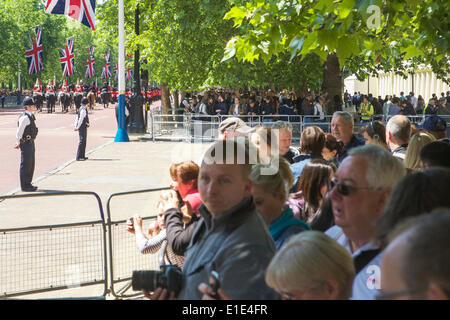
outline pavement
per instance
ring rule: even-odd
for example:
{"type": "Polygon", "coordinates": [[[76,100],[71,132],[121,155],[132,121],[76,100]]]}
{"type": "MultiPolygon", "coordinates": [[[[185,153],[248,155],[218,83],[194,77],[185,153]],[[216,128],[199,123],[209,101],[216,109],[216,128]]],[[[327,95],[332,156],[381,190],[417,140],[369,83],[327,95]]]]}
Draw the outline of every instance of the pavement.
{"type": "MultiPolygon", "coordinates": [[[[69,226],[58,234],[51,228],[37,233],[31,230],[13,231],[8,229],[61,225],[77,223],[100,221],[100,212],[96,198],[86,195],[74,195],[54,196],[57,191],[86,191],[95,192],[100,197],[105,219],[107,219],[107,202],[111,194],[147,189],[166,187],[170,185],[169,167],[172,163],[190,159],[197,162],[210,144],[160,141],[153,142],[149,133],[129,134],[130,142],[114,142],[114,136],[102,134],[106,142],[86,150],[87,161],[76,161],[72,155],[62,164],[34,177],[33,182],[39,189],[35,192],[24,193],[17,187],[2,195],[31,195],[31,197],[8,199],[0,199],[0,229],[7,232],[0,233],[0,283],[8,281],[6,293],[23,284],[27,289],[29,285],[45,288],[57,278],[69,274],[73,267],[91,268],[88,257],[95,255],[88,250],[98,250],[98,246],[84,247],[75,245],[71,248],[61,247],[61,243],[76,243],[79,237],[92,236],[69,226]],[[61,254],[76,260],[54,260],[62,259],[61,254]]],[[[114,226],[115,245],[114,249],[115,277],[130,277],[131,271],[149,268],[149,257],[143,256],[137,250],[134,237],[127,233],[122,222],[136,213],[142,216],[154,216],[159,192],[114,197],[110,204],[111,221],[120,223],[114,226]]],[[[91,297],[99,295],[102,291],[101,285],[91,286],[37,294],[30,296],[19,296],[19,298],[31,299],[40,298],[46,299],[74,297],[91,297]]],[[[95,253],[97,259],[100,255],[99,250],[95,253]]],[[[83,243],[91,241],[86,238],[83,243]]],[[[114,298],[108,294],[107,299],[114,298]]],[[[144,223],[144,229],[149,225],[144,223]]]]}
{"type": "MultiPolygon", "coordinates": [[[[150,134],[129,134],[130,142],[114,142],[113,139],[85,153],[89,160],[83,161],[70,160],[54,169],[33,179],[33,185],[38,186],[38,191],[29,193],[23,192],[18,187],[5,195],[39,194],[48,195],[60,191],[87,191],[97,193],[102,201],[106,219],[106,203],[111,194],[138,190],[168,187],[171,183],[169,168],[173,162],[190,159],[197,162],[209,144],[192,144],[181,142],[151,141],[150,134]]],[[[94,197],[84,196],[64,196],[58,197],[49,197],[10,199],[0,202],[1,227],[7,228],[65,223],[71,223],[96,220],[101,217],[94,197]],[[33,210],[27,210],[32,204],[33,210]]],[[[129,218],[133,214],[152,210],[152,206],[156,204],[158,192],[152,194],[130,196],[117,198],[117,204],[112,202],[112,220],[129,218]]]]}

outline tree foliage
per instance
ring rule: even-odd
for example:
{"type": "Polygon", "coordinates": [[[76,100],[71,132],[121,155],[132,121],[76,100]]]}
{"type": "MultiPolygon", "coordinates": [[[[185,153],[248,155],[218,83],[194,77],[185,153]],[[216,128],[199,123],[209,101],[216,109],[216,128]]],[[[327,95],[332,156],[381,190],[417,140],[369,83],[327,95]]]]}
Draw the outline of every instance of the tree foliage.
{"type": "Polygon", "coordinates": [[[280,52],[289,52],[292,59],[297,56],[304,58],[308,53],[316,53],[324,62],[329,53],[337,53],[341,68],[356,74],[361,79],[380,70],[401,72],[411,70],[422,64],[430,65],[438,77],[448,82],[449,69],[448,46],[449,42],[448,23],[449,2],[445,0],[339,0],[335,1],[323,0],[282,0],[275,1],[253,0],[248,1],[232,0],[233,5],[224,18],[232,21],[240,33],[229,41],[226,48],[226,56],[230,58],[236,56],[238,60],[253,61],[260,59],[267,61],[274,55],[280,52]]]}
{"type": "MultiPolygon", "coordinates": [[[[95,32],[77,22],[62,15],[46,14],[44,10],[46,1],[38,0],[1,0],[0,5],[0,76],[3,83],[11,82],[17,85],[18,71],[18,64],[20,64],[22,87],[26,89],[31,87],[39,77],[45,85],[48,80],[56,78],[57,82],[62,81],[62,72],[58,48],[64,48],[69,37],[74,36],[75,74],[69,77],[69,82],[75,82],[77,78],[85,79],[85,63],[88,57],[87,48],[92,45],[96,46],[95,53],[95,63],[96,75],[100,79],[101,70],[105,62],[104,55],[108,49],[112,50],[114,56],[117,51],[116,47],[99,37],[99,33],[95,32]],[[40,26],[42,34],[44,69],[37,74],[29,75],[25,53],[30,47],[30,37],[34,27],[40,26]]],[[[88,79],[93,82],[96,79],[88,79]]]]}
{"type": "MultiPolygon", "coordinates": [[[[224,49],[229,39],[240,34],[231,21],[223,19],[227,11],[232,8],[228,0],[197,0],[189,1],[175,0],[171,1],[153,0],[144,2],[128,1],[125,10],[125,26],[127,53],[140,47],[141,53],[142,67],[148,70],[150,78],[161,83],[167,83],[169,88],[184,91],[202,89],[215,86],[241,88],[246,87],[264,87],[272,84],[281,88],[307,86],[316,86],[321,80],[320,63],[317,56],[313,55],[301,62],[298,58],[290,63],[288,55],[281,53],[265,62],[261,61],[242,62],[234,57],[230,59],[224,49]],[[140,13],[140,36],[134,35],[134,11],[139,3],[140,13]]],[[[102,34],[117,39],[117,0],[111,0],[99,7],[98,15],[101,21],[98,29],[102,34]]]]}

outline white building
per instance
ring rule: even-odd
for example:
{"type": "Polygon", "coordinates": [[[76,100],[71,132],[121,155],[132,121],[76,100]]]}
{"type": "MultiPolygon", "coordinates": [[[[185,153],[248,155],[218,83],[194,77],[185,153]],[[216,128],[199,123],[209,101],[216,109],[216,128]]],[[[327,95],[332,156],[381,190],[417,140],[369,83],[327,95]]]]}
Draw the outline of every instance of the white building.
{"type": "Polygon", "coordinates": [[[363,81],[358,81],[354,75],[351,76],[344,79],[344,91],[347,90],[352,95],[358,91],[362,94],[366,94],[370,93],[375,97],[381,96],[384,99],[386,95],[395,95],[400,98],[400,92],[404,92],[405,97],[412,91],[417,98],[420,94],[427,103],[434,92],[439,99],[441,96],[441,92],[447,93],[447,91],[450,91],[450,87],[443,81],[437,78],[431,69],[423,68],[414,72],[414,74],[407,74],[407,79],[405,79],[401,76],[397,75],[392,72],[388,73],[382,73],[378,74],[378,77],[371,77],[363,81]]]}

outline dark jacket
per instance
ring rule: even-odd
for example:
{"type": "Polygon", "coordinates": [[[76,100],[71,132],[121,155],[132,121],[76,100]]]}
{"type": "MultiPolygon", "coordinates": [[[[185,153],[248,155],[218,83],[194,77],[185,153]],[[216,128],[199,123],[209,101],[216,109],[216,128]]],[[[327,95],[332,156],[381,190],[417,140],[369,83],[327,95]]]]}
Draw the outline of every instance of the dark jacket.
{"type": "Polygon", "coordinates": [[[190,223],[185,227],[182,218],[182,214],[179,208],[173,208],[165,211],[164,216],[166,228],[166,234],[169,244],[177,255],[184,255],[185,252],[189,244],[195,229],[200,219],[194,214],[190,223]]]}
{"type": "Polygon", "coordinates": [[[233,299],[258,300],[265,299],[269,300],[278,298],[277,293],[265,284],[265,271],[275,253],[275,245],[263,220],[256,210],[253,200],[250,196],[217,218],[213,217],[203,204],[199,209],[202,217],[196,228],[190,244],[186,252],[186,258],[183,268],[183,285],[177,299],[186,300],[194,300],[201,299],[202,293],[198,291],[198,285],[203,282],[208,284],[211,271],[215,270],[219,274],[223,290],[233,299]]]}
{"type": "Polygon", "coordinates": [[[342,154],[337,157],[337,160],[339,164],[343,161],[346,156],[347,158],[348,152],[349,150],[353,148],[365,145],[365,141],[355,135],[353,135],[349,143],[345,146],[344,147],[342,154]]]}

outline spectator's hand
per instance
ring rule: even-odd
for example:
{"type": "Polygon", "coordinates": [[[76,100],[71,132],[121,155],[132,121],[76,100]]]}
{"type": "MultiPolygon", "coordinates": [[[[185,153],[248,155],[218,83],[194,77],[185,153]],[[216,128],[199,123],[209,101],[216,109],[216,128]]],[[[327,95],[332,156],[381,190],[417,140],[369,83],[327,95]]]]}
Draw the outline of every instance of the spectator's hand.
{"type": "Polygon", "coordinates": [[[164,289],[160,287],[158,288],[156,288],[152,295],[146,290],[144,288],[143,292],[144,296],[151,300],[175,300],[175,293],[173,292],[172,291],[168,297],[167,294],[167,289],[164,289]]]}
{"type": "MultiPolygon", "coordinates": [[[[215,300],[217,299],[213,298],[214,293],[211,287],[208,285],[204,283],[202,283],[198,286],[198,290],[202,293],[203,293],[202,300],[215,300]]],[[[231,299],[220,287],[217,291],[218,297],[219,295],[220,300],[231,300],[231,299]]]]}
{"type": "Polygon", "coordinates": [[[127,231],[133,234],[135,234],[136,230],[137,229],[141,231],[142,231],[142,218],[137,214],[131,218],[127,220],[127,231]]]}
{"type": "Polygon", "coordinates": [[[155,234],[156,235],[158,227],[159,227],[158,221],[156,220],[150,224],[148,231],[149,234],[152,238],[155,234]]]}
{"type": "Polygon", "coordinates": [[[194,210],[193,210],[191,205],[190,204],[187,200],[183,199],[185,205],[180,209],[182,214],[182,219],[183,223],[189,223],[191,220],[194,213],[194,210]]]}
{"type": "Polygon", "coordinates": [[[19,149],[20,147],[19,143],[18,145],[17,143],[14,147],[14,149],[19,149]]]}
{"type": "Polygon", "coordinates": [[[175,191],[173,190],[169,190],[161,192],[160,199],[163,210],[165,211],[172,208],[178,208],[179,206],[179,202],[178,197],[175,191]]]}
{"type": "Polygon", "coordinates": [[[134,224],[133,222],[133,218],[129,218],[126,223],[127,223],[127,231],[131,233],[131,234],[135,234],[134,224]]]}
{"type": "Polygon", "coordinates": [[[74,128],[74,131],[78,131],[78,129],[76,128],[74,128]]]}

